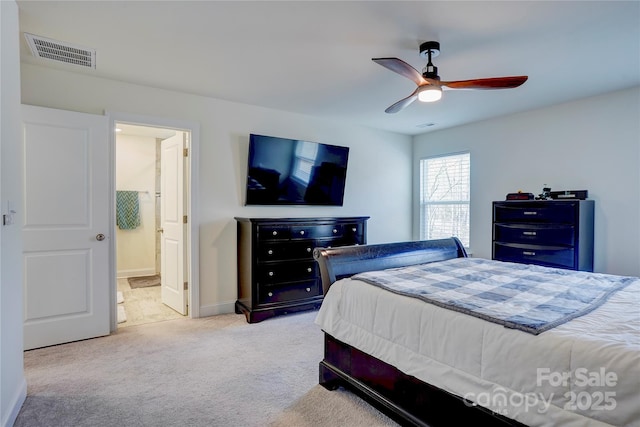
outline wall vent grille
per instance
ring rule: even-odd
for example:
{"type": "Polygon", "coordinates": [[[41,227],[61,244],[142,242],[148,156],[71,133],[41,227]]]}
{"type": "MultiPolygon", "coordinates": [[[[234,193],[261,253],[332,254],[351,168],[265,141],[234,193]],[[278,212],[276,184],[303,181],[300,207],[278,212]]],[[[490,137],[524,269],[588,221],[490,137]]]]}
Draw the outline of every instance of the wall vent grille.
{"type": "Polygon", "coordinates": [[[33,55],[39,58],[95,69],[96,50],[92,49],[34,35],[26,33],[24,33],[25,37],[33,55]]]}

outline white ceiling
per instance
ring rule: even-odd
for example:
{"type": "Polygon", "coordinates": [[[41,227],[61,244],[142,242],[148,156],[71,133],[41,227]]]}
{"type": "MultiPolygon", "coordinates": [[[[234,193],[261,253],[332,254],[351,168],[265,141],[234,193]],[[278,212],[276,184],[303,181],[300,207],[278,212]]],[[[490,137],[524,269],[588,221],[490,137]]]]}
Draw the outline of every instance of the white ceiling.
{"type": "Polygon", "coordinates": [[[19,1],[21,31],[97,50],[95,71],[35,58],[23,40],[21,61],[113,79],[325,118],[339,120],[411,135],[640,85],[640,1],[500,1],[496,2],[474,1],[290,1],[192,1],[19,1]],[[434,61],[443,80],[458,80],[528,74],[529,79],[521,88],[495,91],[446,91],[442,100],[432,104],[416,102],[397,114],[384,114],[385,108],[414,91],[415,83],[370,61],[374,57],[398,57],[421,71],[426,61],[419,56],[419,44],[432,39],[441,42],[441,53],[434,61]]]}

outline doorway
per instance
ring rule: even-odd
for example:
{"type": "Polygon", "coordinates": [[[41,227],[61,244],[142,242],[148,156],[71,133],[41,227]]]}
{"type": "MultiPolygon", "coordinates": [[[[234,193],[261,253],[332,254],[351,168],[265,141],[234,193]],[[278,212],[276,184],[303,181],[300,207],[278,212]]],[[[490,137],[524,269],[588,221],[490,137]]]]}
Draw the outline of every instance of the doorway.
{"type": "MultiPolygon", "coordinates": [[[[188,134],[180,130],[116,123],[115,133],[116,230],[117,313],[118,328],[184,317],[186,313],[178,312],[163,302],[161,289],[162,275],[162,239],[163,227],[161,222],[162,190],[162,142],[171,138],[182,141],[188,139],[188,134]]],[[[184,266],[184,259],[178,261],[184,266]]]]}
{"type": "Polygon", "coordinates": [[[124,327],[185,317],[198,317],[197,255],[197,234],[193,212],[195,203],[192,196],[195,170],[190,154],[197,151],[198,125],[170,122],[165,120],[120,114],[110,114],[113,132],[112,145],[113,196],[114,216],[111,246],[112,250],[112,331],[124,327]]]}

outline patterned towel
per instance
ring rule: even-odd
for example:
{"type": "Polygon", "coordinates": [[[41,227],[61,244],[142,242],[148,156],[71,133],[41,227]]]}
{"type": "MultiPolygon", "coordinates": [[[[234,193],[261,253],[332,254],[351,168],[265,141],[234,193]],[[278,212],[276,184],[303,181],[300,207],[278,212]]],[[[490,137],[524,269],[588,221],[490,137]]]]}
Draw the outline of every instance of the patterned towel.
{"type": "Polygon", "coordinates": [[[495,261],[475,258],[458,258],[450,260],[407,267],[362,273],[352,277],[399,294],[417,298],[439,306],[461,312],[512,328],[517,329],[536,335],[591,311],[605,302],[611,294],[633,282],[639,278],[567,270],[538,266],[495,261]]]}
{"type": "Polygon", "coordinates": [[[137,191],[116,191],[116,220],[119,228],[125,230],[134,229],[141,225],[139,209],[139,197],[137,191]]]}

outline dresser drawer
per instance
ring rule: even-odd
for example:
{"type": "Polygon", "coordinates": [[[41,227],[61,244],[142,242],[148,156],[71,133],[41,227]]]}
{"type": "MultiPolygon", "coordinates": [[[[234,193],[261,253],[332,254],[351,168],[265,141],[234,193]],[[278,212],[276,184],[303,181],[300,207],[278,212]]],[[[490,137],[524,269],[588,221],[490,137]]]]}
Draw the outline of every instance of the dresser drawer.
{"type": "Polygon", "coordinates": [[[276,225],[261,225],[257,227],[257,236],[258,240],[288,240],[290,237],[290,227],[286,226],[276,225]]]}
{"type": "Polygon", "coordinates": [[[313,240],[309,240],[307,241],[295,242],[291,242],[289,246],[288,253],[288,257],[293,260],[306,259],[313,260],[313,250],[317,243],[313,240]]]}
{"type": "Polygon", "coordinates": [[[260,245],[258,249],[258,260],[259,262],[283,260],[287,259],[288,244],[277,242],[269,241],[271,242],[266,242],[260,245]]]}
{"type": "Polygon", "coordinates": [[[544,204],[547,202],[541,202],[536,204],[529,203],[521,205],[514,203],[507,205],[496,204],[494,207],[494,222],[521,222],[574,223],[576,220],[576,206],[572,203],[562,203],[544,204]]]}
{"type": "Polygon", "coordinates": [[[312,239],[336,237],[342,236],[343,232],[343,226],[339,224],[317,224],[313,225],[309,224],[310,225],[297,225],[291,226],[290,233],[291,231],[291,239],[312,239]]]}
{"type": "Polygon", "coordinates": [[[318,281],[316,280],[310,280],[312,281],[299,282],[291,285],[274,287],[262,286],[258,288],[258,303],[262,304],[282,302],[307,299],[316,296],[320,295],[318,281]]]}
{"type": "Polygon", "coordinates": [[[570,224],[528,224],[506,223],[496,223],[494,226],[494,240],[503,242],[545,245],[559,245],[570,246],[574,245],[575,239],[575,227],[570,224]]]}
{"type": "Polygon", "coordinates": [[[552,267],[567,268],[574,268],[574,248],[569,248],[518,244],[502,243],[494,242],[494,259],[502,261],[513,262],[528,264],[534,264],[552,267]]]}
{"type": "Polygon", "coordinates": [[[364,243],[360,243],[365,239],[352,238],[350,239],[344,238],[340,239],[334,239],[322,241],[316,241],[316,247],[321,248],[332,248],[346,246],[359,245],[364,243]]]}
{"type": "Polygon", "coordinates": [[[348,239],[345,237],[341,238],[330,239],[316,240],[315,243],[315,248],[329,248],[359,244],[355,239],[348,239]]]}
{"type": "Polygon", "coordinates": [[[344,237],[348,239],[350,239],[354,237],[359,237],[359,238],[364,235],[364,231],[365,225],[364,223],[351,223],[349,224],[345,224],[344,227],[344,237]]]}
{"type": "Polygon", "coordinates": [[[300,280],[316,279],[317,275],[317,263],[314,261],[309,261],[307,262],[287,262],[264,264],[257,266],[258,283],[267,285],[275,283],[300,280]]]}
{"type": "Polygon", "coordinates": [[[263,242],[258,249],[258,262],[263,262],[298,259],[312,259],[315,241],[296,242],[288,242],[286,243],[274,241],[263,242]]]}

